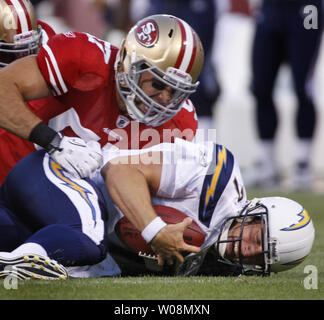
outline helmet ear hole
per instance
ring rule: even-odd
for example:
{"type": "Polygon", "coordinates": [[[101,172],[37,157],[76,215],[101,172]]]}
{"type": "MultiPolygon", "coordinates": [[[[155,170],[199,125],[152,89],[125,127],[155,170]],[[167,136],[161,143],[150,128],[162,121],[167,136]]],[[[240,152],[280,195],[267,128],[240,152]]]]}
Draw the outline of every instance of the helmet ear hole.
{"type": "Polygon", "coordinates": [[[168,34],[169,38],[173,38],[172,37],[174,31],[175,30],[171,29],[168,34]]]}

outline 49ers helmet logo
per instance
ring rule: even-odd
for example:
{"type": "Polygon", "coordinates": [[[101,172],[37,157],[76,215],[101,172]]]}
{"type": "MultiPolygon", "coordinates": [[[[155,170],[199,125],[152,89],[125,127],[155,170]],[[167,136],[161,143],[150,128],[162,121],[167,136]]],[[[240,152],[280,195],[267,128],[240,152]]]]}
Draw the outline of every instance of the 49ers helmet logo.
{"type": "Polygon", "coordinates": [[[137,28],[135,34],[137,41],[141,44],[146,47],[150,47],[154,45],[158,38],[158,27],[155,21],[153,20],[147,20],[140,24],[137,28]]]}

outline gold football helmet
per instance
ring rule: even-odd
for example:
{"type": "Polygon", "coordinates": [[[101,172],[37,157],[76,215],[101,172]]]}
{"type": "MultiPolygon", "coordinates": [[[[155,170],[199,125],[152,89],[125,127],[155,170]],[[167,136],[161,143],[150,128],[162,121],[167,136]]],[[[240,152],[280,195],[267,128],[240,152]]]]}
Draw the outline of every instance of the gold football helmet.
{"type": "Polygon", "coordinates": [[[158,126],[166,122],[176,115],[181,110],[181,105],[191,94],[195,92],[199,83],[197,80],[203,66],[204,56],[203,48],[200,40],[196,32],[184,21],[176,17],[169,15],[160,14],[147,17],[139,21],[129,32],[122,44],[115,64],[117,89],[125,104],[129,115],[134,119],[147,125],[158,126]],[[163,105],[155,101],[142,90],[139,84],[142,73],[147,71],[151,73],[157,81],[171,88],[172,95],[170,100],[167,105],[163,105]],[[146,107],[145,112],[137,106],[143,103],[146,107]]]}
{"type": "Polygon", "coordinates": [[[37,53],[40,45],[42,32],[41,27],[37,25],[36,17],[32,3],[28,0],[0,0],[0,68],[10,63],[15,60],[31,54],[37,53]]]}

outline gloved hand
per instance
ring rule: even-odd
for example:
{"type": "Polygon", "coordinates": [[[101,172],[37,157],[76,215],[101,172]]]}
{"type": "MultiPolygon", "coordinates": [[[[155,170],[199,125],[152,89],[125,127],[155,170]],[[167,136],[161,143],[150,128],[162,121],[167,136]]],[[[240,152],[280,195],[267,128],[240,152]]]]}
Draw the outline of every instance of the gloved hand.
{"type": "Polygon", "coordinates": [[[74,176],[79,178],[83,178],[88,177],[96,170],[100,168],[103,164],[103,157],[99,142],[91,141],[87,143],[83,140],[79,138],[73,137],[68,137],[61,135],[59,132],[54,138],[47,149],[53,160],[63,167],[67,171],[74,176]]]}

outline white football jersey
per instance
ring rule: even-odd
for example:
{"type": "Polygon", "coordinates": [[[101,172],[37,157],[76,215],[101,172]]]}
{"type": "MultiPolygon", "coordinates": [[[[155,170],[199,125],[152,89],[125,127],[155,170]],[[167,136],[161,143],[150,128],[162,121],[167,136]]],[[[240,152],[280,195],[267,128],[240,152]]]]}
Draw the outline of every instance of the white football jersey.
{"type": "MultiPolygon", "coordinates": [[[[222,146],[211,142],[195,143],[189,142],[182,139],[176,139],[174,143],[163,143],[143,150],[121,150],[113,147],[104,149],[105,163],[119,156],[142,154],[147,153],[147,161],[154,161],[151,152],[158,151],[163,152],[163,163],[161,181],[157,195],[151,199],[153,204],[173,207],[183,212],[193,219],[206,232],[206,238],[203,247],[213,243],[217,238],[223,224],[227,218],[238,214],[246,202],[246,194],[238,164],[232,153],[222,146]]],[[[109,232],[113,231],[116,223],[122,216],[120,210],[114,206],[106,190],[103,180],[97,177],[96,182],[106,196],[107,203],[109,203],[109,232]]]]}

